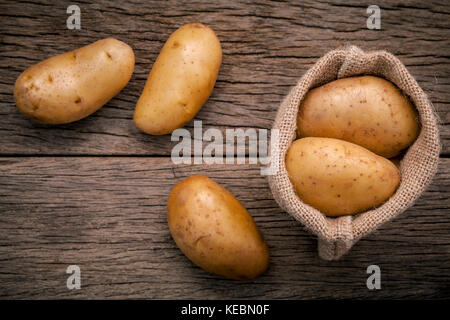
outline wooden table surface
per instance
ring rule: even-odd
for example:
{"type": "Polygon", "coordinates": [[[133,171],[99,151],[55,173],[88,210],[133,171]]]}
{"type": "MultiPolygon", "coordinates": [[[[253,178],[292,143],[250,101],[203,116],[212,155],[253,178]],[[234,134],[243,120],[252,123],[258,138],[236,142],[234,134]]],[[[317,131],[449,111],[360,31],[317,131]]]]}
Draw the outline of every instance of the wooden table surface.
{"type": "MultiPolygon", "coordinates": [[[[10,1],[0,0],[0,7],[0,299],[50,299],[57,298],[221,299],[406,298],[450,298],[450,292],[450,22],[450,5],[448,1],[394,1],[381,5],[381,30],[368,30],[366,9],[373,1],[223,1],[47,1],[30,0],[10,1]],[[169,136],[152,136],[140,133],[131,120],[135,105],[153,63],[168,36],[180,26],[190,22],[201,22],[215,29],[223,47],[223,62],[213,94],[195,118],[203,121],[203,128],[270,128],[280,102],[300,77],[325,53],[340,46],[355,44],[366,50],[385,49],[398,56],[432,100],[441,122],[442,154],[438,172],[432,184],[412,208],[361,241],[340,261],[329,262],[318,259],[316,239],[276,204],[258,165],[174,165],[169,156],[174,145],[169,136]],[[166,220],[166,203],[169,189],[180,180],[194,174],[207,175],[224,185],[247,207],[267,240],[271,253],[270,268],[264,275],[250,282],[231,281],[208,273],[193,265],[176,246],[170,235],[166,220]],[[69,51],[106,37],[114,37],[133,46],[136,58],[135,71],[128,85],[100,110],[85,119],[68,125],[48,126],[33,123],[23,117],[15,106],[12,93],[15,80],[24,69],[48,57],[69,51]],[[67,30],[67,5],[77,3],[81,10],[81,30],[67,30]],[[66,267],[77,264],[81,269],[81,290],[67,290],[66,267]],[[381,267],[381,290],[368,290],[366,269],[371,263],[381,267]]],[[[186,127],[192,131],[193,120],[186,127]]]]}

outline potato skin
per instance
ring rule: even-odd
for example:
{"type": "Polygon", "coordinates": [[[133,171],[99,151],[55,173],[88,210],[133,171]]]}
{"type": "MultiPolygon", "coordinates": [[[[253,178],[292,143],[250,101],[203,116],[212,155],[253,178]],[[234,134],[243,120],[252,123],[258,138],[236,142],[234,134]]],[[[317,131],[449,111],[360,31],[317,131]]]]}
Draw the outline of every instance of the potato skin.
{"type": "Polygon", "coordinates": [[[212,29],[199,23],[191,23],[183,26],[174,32],[166,42],[152,68],[142,94],[137,103],[134,115],[134,122],[139,129],[149,134],[156,135],[162,135],[171,133],[176,129],[182,127],[194,117],[209,97],[215,85],[222,59],[222,52],[219,40],[212,29]]]}
{"type": "Polygon", "coordinates": [[[168,222],[171,234],[179,248],[193,262],[205,270],[225,277],[237,280],[247,280],[252,279],[264,273],[268,266],[269,260],[269,253],[267,245],[249,213],[235,197],[226,189],[211,179],[205,176],[192,176],[179,182],[171,191],[168,202],[168,222]]]}
{"type": "Polygon", "coordinates": [[[330,138],[307,137],[294,141],[286,155],[286,169],[298,195],[304,202],[314,207],[326,215],[331,216],[349,215],[359,213],[380,205],[388,199],[396,190],[400,181],[399,171],[391,161],[375,154],[360,146],[346,141],[330,138]]]}
{"type": "Polygon", "coordinates": [[[62,124],[77,121],[91,114],[99,109],[125,87],[131,77],[134,67],[134,52],[127,44],[112,38],[108,38],[96,42],[76,50],[52,57],[28,68],[17,78],[14,89],[14,96],[18,109],[27,117],[39,122],[49,124],[62,124]]]}
{"type": "Polygon", "coordinates": [[[397,155],[415,141],[419,133],[419,126],[415,109],[407,98],[389,81],[373,76],[362,76],[340,79],[309,91],[300,105],[297,121],[297,127],[298,137],[327,137],[346,140],[362,146],[379,155],[389,158],[397,155]]]}

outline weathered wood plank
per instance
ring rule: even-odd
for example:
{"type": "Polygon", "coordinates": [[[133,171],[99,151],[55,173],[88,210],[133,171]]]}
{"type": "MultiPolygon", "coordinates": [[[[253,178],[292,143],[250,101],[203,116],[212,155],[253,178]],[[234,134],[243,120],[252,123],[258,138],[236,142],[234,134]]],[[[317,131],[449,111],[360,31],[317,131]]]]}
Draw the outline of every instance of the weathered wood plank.
{"type": "Polygon", "coordinates": [[[265,178],[259,174],[259,167],[251,165],[211,166],[174,166],[168,158],[104,157],[50,157],[34,158],[0,158],[0,294],[0,298],[214,298],[222,299],[241,298],[375,298],[441,298],[449,296],[450,240],[450,202],[448,197],[450,182],[450,159],[442,159],[438,173],[433,183],[415,205],[402,215],[361,241],[339,262],[327,262],[319,259],[316,252],[316,240],[295,221],[279,209],[272,197],[265,178]],[[166,221],[166,201],[170,189],[178,180],[194,174],[206,174],[228,188],[246,206],[264,235],[271,250],[271,262],[268,272],[254,281],[241,283],[216,277],[194,266],[179,250],[170,236],[166,221]],[[382,275],[382,289],[376,292],[366,289],[366,267],[372,264],[380,265],[382,275]],[[66,267],[72,263],[81,267],[82,286],[81,290],[69,291],[66,287],[66,267]]]}
{"type": "MultiPolygon", "coordinates": [[[[359,1],[338,2],[318,1],[285,2],[271,1],[135,1],[117,2],[111,1],[79,2],[82,12],[82,29],[78,31],[66,29],[66,9],[70,1],[49,1],[23,0],[0,3],[0,44],[2,49],[0,53],[0,129],[2,136],[0,155],[64,154],[69,155],[169,155],[172,145],[168,136],[154,137],[139,133],[132,121],[133,110],[152,64],[168,36],[178,27],[189,22],[200,21],[214,28],[222,42],[224,57],[217,84],[212,96],[196,118],[203,120],[205,128],[249,127],[270,128],[280,101],[306,70],[320,57],[331,49],[348,44],[356,44],[365,49],[385,49],[394,53],[403,61],[430,97],[442,121],[443,154],[450,155],[450,70],[449,66],[450,34],[449,8],[446,1],[396,1],[382,4],[382,30],[367,30],[366,25],[366,4],[359,1]],[[51,127],[34,124],[23,117],[15,107],[12,94],[15,80],[24,69],[43,59],[87,44],[99,39],[112,36],[127,42],[134,48],[136,56],[135,72],[127,87],[104,107],[93,115],[73,124],[51,127]]],[[[192,121],[187,127],[192,129],[192,121]]]]}
{"type": "Polygon", "coordinates": [[[444,158],[433,184],[414,206],[401,216],[357,244],[346,257],[337,262],[322,261],[317,256],[315,239],[277,206],[257,166],[174,166],[167,157],[173,145],[168,137],[152,137],[138,132],[131,120],[134,107],[152,64],[167,37],[182,24],[197,21],[210,25],[218,34],[223,46],[224,59],[214,94],[195,119],[203,120],[204,128],[270,128],[279,103],[304,72],[323,54],[339,45],[356,44],[365,49],[387,49],[402,60],[430,97],[442,122],[441,136],[444,156],[450,155],[450,73],[449,62],[450,10],[446,1],[398,1],[382,4],[382,31],[367,30],[365,9],[372,3],[309,1],[176,1],[78,2],[82,11],[82,31],[69,31],[65,26],[67,1],[54,3],[50,1],[22,0],[0,2],[0,72],[0,132],[0,235],[0,298],[384,298],[442,298],[450,296],[448,270],[450,266],[449,199],[450,159],[444,158]],[[271,250],[271,266],[266,274],[252,282],[238,283],[208,274],[191,264],[176,247],[169,234],[165,218],[165,208],[168,192],[177,181],[192,174],[207,174],[229,188],[247,207],[264,234],[271,250]],[[25,68],[43,59],[111,35],[125,41],[135,49],[136,59],[135,73],[128,86],[102,109],[86,119],[70,125],[51,127],[34,124],[23,118],[15,108],[12,93],[14,81],[25,68]],[[78,264],[82,270],[82,290],[67,291],[65,269],[70,264],[78,264]],[[366,289],[366,266],[378,264],[382,271],[382,290],[373,292],[366,289]],[[153,157],[91,157],[93,155],[121,155],[153,157]],[[63,155],[78,155],[83,157],[60,157],[63,155]]]}

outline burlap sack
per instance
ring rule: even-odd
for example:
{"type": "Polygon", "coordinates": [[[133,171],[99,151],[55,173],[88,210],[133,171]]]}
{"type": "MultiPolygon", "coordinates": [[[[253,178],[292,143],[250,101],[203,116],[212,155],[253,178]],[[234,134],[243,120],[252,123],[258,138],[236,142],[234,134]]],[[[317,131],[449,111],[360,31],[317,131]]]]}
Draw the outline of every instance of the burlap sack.
{"type": "Polygon", "coordinates": [[[269,176],[269,184],[276,202],[286,211],[313,233],[318,236],[318,246],[319,256],[326,260],[337,260],[344,254],[362,237],[370,233],[383,224],[406,210],[421,194],[430,182],[437,169],[440,149],[437,120],[433,108],[426,95],[401,62],[393,55],[385,51],[365,52],[354,46],[331,51],[319,60],[300,80],[280,105],[273,128],[279,130],[278,149],[272,150],[271,161],[276,161],[279,169],[275,175],[269,176]],[[410,99],[420,114],[421,130],[419,137],[409,149],[401,162],[401,182],[395,194],[381,206],[369,211],[353,216],[343,216],[336,218],[329,218],[317,210],[301,201],[295,192],[292,184],[289,179],[285,166],[285,155],[290,145],[296,137],[296,123],[298,108],[308,90],[334,80],[357,75],[372,75],[382,77],[397,85],[410,99]]]}

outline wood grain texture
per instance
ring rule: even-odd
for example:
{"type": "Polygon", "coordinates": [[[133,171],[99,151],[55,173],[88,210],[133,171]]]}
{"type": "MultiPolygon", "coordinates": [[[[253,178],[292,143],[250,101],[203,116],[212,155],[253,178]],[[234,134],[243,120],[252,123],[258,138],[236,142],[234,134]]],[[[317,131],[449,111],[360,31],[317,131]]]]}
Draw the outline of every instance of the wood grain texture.
{"type": "Polygon", "coordinates": [[[245,298],[439,298],[449,294],[450,242],[450,212],[449,205],[450,159],[443,160],[433,184],[414,206],[399,217],[360,242],[339,262],[326,262],[317,257],[316,239],[279,208],[272,197],[265,177],[261,176],[258,167],[253,165],[211,166],[175,166],[166,158],[82,158],[50,157],[46,158],[3,158],[0,162],[0,184],[2,188],[0,200],[0,298],[215,298],[220,299],[245,298]],[[191,263],[176,246],[169,233],[166,218],[166,204],[169,191],[179,180],[194,174],[206,174],[228,188],[243,204],[254,218],[268,243],[271,253],[270,268],[264,275],[251,282],[232,281],[207,273],[191,263]],[[375,292],[366,289],[366,267],[372,264],[379,265],[382,271],[382,290],[375,292]],[[66,288],[66,267],[72,264],[80,265],[83,286],[80,290],[70,291],[66,288]]]}
{"type": "MultiPolygon", "coordinates": [[[[168,298],[220,299],[409,298],[450,298],[450,292],[450,107],[450,8],[447,1],[393,1],[382,4],[382,30],[367,30],[366,23],[368,1],[203,1],[76,1],[82,12],[82,29],[77,31],[66,29],[68,1],[0,0],[0,299],[113,298],[161,299],[168,298]],[[367,50],[385,49],[398,56],[429,96],[441,120],[442,157],[438,172],[432,184],[412,208],[361,241],[340,261],[329,262],[318,259],[316,238],[278,207],[257,165],[174,165],[169,158],[173,144],[168,136],[153,137],[139,132],[132,122],[133,110],[151,67],[168,36],[182,24],[201,21],[216,30],[223,46],[223,62],[213,94],[197,116],[205,128],[270,128],[281,100],[304,73],[326,52],[340,46],[355,44],[367,50]],[[251,282],[236,282],[211,275],[195,266],[181,253],[170,236],[165,215],[166,201],[170,188],[183,178],[194,174],[206,174],[228,188],[247,207],[266,238],[271,252],[271,263],[267,273],[251,282]],[[32,123],[23,117],[15,107],[12,93],[15,80],[23,70],[41,60],[111,36],[128,43],[134,48],[136,57],[135,73],[126,88],[95,114],[78,122],[60,126],[46,126],[32,123]],[[370,292],[366,287],[366,267],[372,264],[380,265],[382,273],[382,290],[370,292]],[[66,288],[66,267],[72,264],[81,266],[82,289],[70,291],[66,288]]],[[[192,130],[193,121],[186,126],[192,130]]]]}
{"type": "MultiPolygon", "coordinates": [[[[2,49],[0,53],[0,104],[1,154],[130,155],[169,155],[171,147],[167,137],[153,137],[139,132],[132,122],[133,111],[151,67],[168,36],[177,28],[186,23],[200,21],[212,27],[218,35],[223,47],[223,62],[213,94],[195,119],[202,119],[205,127],[245,127],[270,128],[280,102],[303,74],[325,53],[340,46],[354,44],[366,50],[387,50],[399,57],[429,96],[442,122],[441,136],[444,143],[443,154],[449,155],[450,123],[450,70],[448,66],[450,59],[450,10],[446,2],[394,1],[382,5],[382,29],[375,31],[366,29],[366,9],[370,2],[350,1],[329,3],[324,1],[162,1],[79,1],[82,14],[82,29],[78,31],[66,29],[66,7],[73,2],[61,1],[3,1],[0,8],[0,41],[2,49]],[[27,67],[51,56],[66,52],[106,37],[115,37],[128,43],[135,50],[136,62],[134,74],[127,87],[99,111],[84,120],[66,125],[51,127],[35,124],[24,118],[15,106],[12,94],[15,80],[27,67]]],[[[187,127],[192,129],[192,121],[187,127]]]]}

